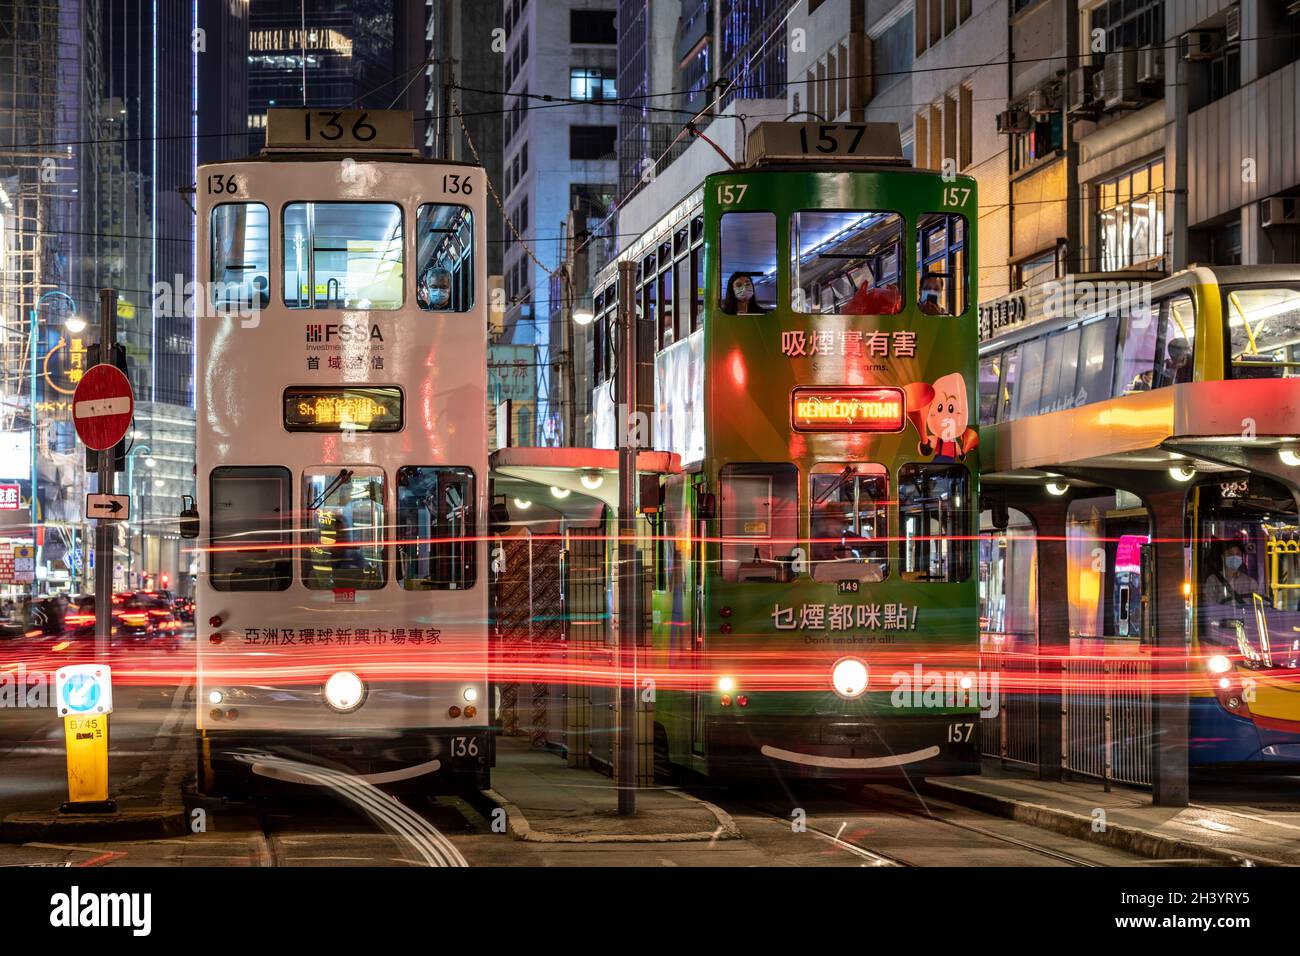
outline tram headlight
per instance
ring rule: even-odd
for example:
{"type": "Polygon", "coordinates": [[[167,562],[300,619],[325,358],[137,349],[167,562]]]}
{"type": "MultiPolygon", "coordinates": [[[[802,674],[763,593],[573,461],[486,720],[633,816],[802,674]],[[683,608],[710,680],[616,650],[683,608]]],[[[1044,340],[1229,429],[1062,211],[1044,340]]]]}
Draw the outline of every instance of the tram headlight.
{"type": "Polygon", "coordinates": [[[858,698],[866,691],[868,680],[868,668],[865,662],[857,658],[847,657],[836,662],[832,669],[832,684],[836,693],[841,697],[849,700],[858,698]]]}
{"type": "Polygon", "coordinates": [[[221,691],[213,689],[208,696],[209,702],[214,705],[218,705],[222,703],[224,699],[224,696],[221,691]]]}
{"type": "Polygon", "coordinates": [[[721,676],[717,682],[717,687],[720,692],[724,694],[728,694],[733,691],[736,685],[734,678],[727,676],[721,676]]]}
{"type": "Polygon", "coordinates": [[[1229,658],[1223,655],[1214,655],[1207,660],[1207,667],[1210,672],[1216,674],[1222,674],[1227,672],[1232,669],[1232,664],[1229,658]]]}
{"type": "Polygon", "coordinates": [[[478,698],[478,690],[474,687],[468,687],[464,689],[463,694],[464,699],[468,702],[475,702],[478,698]]]}
{"type": "Polygon", "coordinates": [[[341,671],[333,674],[327,679],[323,689],[325,700],[330,707],[341,713],[354,712],[362,703],[365,696],[365,684],[355,673],[348,671],[341,671]]]}

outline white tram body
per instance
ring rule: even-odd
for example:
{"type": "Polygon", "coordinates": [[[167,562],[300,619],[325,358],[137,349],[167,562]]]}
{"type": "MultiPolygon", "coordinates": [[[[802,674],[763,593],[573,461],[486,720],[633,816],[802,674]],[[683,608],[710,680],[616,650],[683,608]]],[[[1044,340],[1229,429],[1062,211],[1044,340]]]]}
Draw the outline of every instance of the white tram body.
{"type": "MultiPolygon", "coordinates": [[[[226,794],[284,774],[285,760],[337,769],[398,789],[440,790],[486,785],[491,753],[487,629],[486,497],[487,493],[486,381],[485,182],[479,166],[422,159],[411,149],[383,150],[354,142],[350,149],[265,150],[261,157],[199,167],[197,339],[198,641],[196,694],[200,790],[226,794]]],[[[312,116],[335,122],[340,113],[300,111],[310,135],[312,116]]]]}

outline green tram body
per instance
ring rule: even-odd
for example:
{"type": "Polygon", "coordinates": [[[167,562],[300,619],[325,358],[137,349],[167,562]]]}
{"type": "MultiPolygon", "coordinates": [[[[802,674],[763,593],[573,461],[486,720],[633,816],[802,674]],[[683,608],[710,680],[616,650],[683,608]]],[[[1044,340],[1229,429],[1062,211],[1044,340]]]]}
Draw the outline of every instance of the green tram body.
{"type": "MultiPolygon", "coordinates": [[[[779,167],[712,174],[678,207],[620,255],[644,260],[685,228],[697,235],[702,212],[703,306],[700,317],[703,457],[663,480],[663,503],[647,527],[655,537],[651,664],[699,678],[657,689],[653,706],[656,759],[708,775],[864,778],[905,771],[928,774],[978,771],[978,698],[951,698],[935,692],[934,675],[978,671],[977,571],[971,537],[978,532],[978,447],[952,465],[965,471],[966,497],[954,514],[949,559],[961,565],[958,581],[923,581],[904,574],[898,500],[900,466],[930,463],[912,421],[897,433],[795,432],[790,398],[795,387],[861,384],[905,387],[960,374],[969,410],[975,406],[977,362],[976,183],[903,166],[870,166],[841,162],[829,168],[779,167]],[[887,469],[887,577],[848,585],[786,570],[787,581],[725,580],[722,531],[735,529],[720,479],[753,463],[792,463],[797,469],[797,541],[777,546],[811,555],[810,476],[813,468],[871,462],[887,469]],[[892,315],[803,314],[791,308],[796,211],[893,211],[904,219],[898,284],[902,310],[892,315]],[[729,315],[721,310],[725,267],[719,232],[722,216],[738,212],[772,213],[775,219],[776,305],[765,315],[729,315]],[[926,315],[917,307],[917,229],[922,215],[964,216],[960,315],[926,315]],[[915,332],[913,357],[882,357],[841,357],[840,333],[915,332]],[[756,658],[778,671],[784,662],[810,671],[813,683],[783,688],[780,676],[751,683],[740,676],[725,707],[719,678],[751,669],[756,658]],[[833,690],[830,666],[845,655],[860,658],[870,669],[869,691],[852,700],[833,690]],[[782,332],[832,332],[828,354],[787,355],[782,332]],[[884,611],[888,604],[905,606],[906,629],[860,626],[858,604],[884,611]],[[853,606],[851,628],[830,619],[835,604],[853,606]],[[919,664],[923,681],[901,686],[893,675],[916,677],[919,664]],[[765,747],[802,756],[798,761],[763,753],[765,747]],[[823,629],[817,630],[815,605],[823,605],[823,629]],[[896,701],[895,690],[916,691],[896,701]]],[[[611,339],[617,264],[602,273],[603,337],[611,339]]],[[[683,399],[676,386],[661,384],[660,415],[683,399]]],[[[644,306],[647,278],[638,275],[638,306],[644,306]]],[[[979,416],[966,414],[972,435],[979,416]]]]}

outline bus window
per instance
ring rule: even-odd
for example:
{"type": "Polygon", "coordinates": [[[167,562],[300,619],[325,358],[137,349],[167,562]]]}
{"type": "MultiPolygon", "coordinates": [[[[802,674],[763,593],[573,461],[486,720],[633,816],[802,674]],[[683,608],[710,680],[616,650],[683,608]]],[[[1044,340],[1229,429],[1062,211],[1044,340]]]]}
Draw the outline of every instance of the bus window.
{"type": "Polygon", "coordinates": [[[1287,378],[1300,376],[1300,291],[1288,288],[1236,287],[1224,291],[1224,311],[1228,318],[1231,355],[1228,375],[1234,378],[1287,378]]]}
{"type": "Polygon", "coordinates": [[[302,490],[305,517],[301,540],[305,547],[302,553],[302,574],[305,586],[314,590],[355,589],[377,589],[383,587],[386,579],[383,539],[384,517],[384,475],[382,469],[373,467],[337,468],[321,467],[304,471],[302,490]]]}
{"type": "Polygon", "coordinates": [[[720,277],[721,281],[720,308],[725,313],[733,315],[766,313],[776,306],[777,243],[775,214],[768,212],[729,212],[722,216],[720,222],[720,277]]]}
{"type": "Polygon", "coordinates": [[[261,309],[269,304],[269,215],[266,205],[259,203],[225,203],[212,209],[210,225],[211,302],[214,308],[220,310],[243,307],[261,309]]]}
{"type": "Polygon", "coordinates": [[[723,580],[731,582],[787,582],[793,580],[792,552],[796,546],[797,526],[797,468],[792,464],[732,464],[723,467],[720,476],[720,497],[722,570],[723,580]]]}
{"type": "Polygon", "coordinates": [[[285,205],[283,217],[284,300],[288,308],[394,310],[403,305],[403,220],[401,207],[392,203],[366,202],[298,202],[285,205]]]}
{"type": "Polygon", "coordinates": [[[1190,382],[1193,374],[1193,356],[1195,337],[1194,313],[1191,297],[1185,293],[1160,301],[1160,312],[1162,323],[1158,355],[1164,356],[1157,364],[1154,379],[1154,388],[1190,382]]]}
{"type": "Polygon", "coordinates": [[[397,471],[397,577],[405,590],[449,590],[471,588],[476,581],[476,497],[473,471],[467,468],[422,466],[404,466],[397,471]]]}
{"type": "Polygon", "coordinates": [[[999,391],[1003,353],[992,353],[981,358],[979,364],[979,425],[994,424],[997,419],[999,391]]]}
{"type": "Polygon", "coordinates": [[[998,402],[997,421],[1007,421],[1014,417],[1012,413],[1012,404],[1018,380],[1018,373],[1021,347],[1017,345],[1012,347],[1003,353],[1002,366],[1002,379],[998,402]]]}
{"type": "Polygon", "coordinates": [[[1154,373],[1156,347],[1159,329],[1158,306],[1138,304],[1132,305],[1127,315],[1121,316],[1119,352],[1120,358],[1116,368],[1115,395],[1120,396],[1150,390],[1154,373]]]}
{"type": "Polygon", "coordinates": [[[907,464],[900,468],[898,477],[902,575],[905,580],[952,583],[965,580],[970,574],[969,473],[964,466],[955,464],[907,464]]]}
{"type": "Polygon", "coordinates": [[[875,464],[846,465],[822,463],[814,466],[810,478],[811,558],[811,575],[814,581],[832,581],[851,580],[878,582],[887,576],[887,527],[888,477],[885,467],[875,464]]]}
{"type": "Polygon", "coordinates": [[[1015,409],[1014,418],[1019,419],[1037,415],[1042,390],[1046,339],[1041,337],[1024,343],[1020,347],[1022,368],[1015,397],[1015,409]]]}
{"type": "Polygon", "coordinates": [[[793,299],[795,312],[859,315],[887,315],[899,313],[902,309],[903,217],[897,213],[881,211],[805,211],[795,213],[792,226],[794,251],[793,299]]]}
{"type": "Polygon", "coordinates": [[[1077,373],[1080,333],[1080,327],[1074,327],[1054,332],[1048,335],[1044,361],[1043,381],[1039,404],[1039,414],[1075,407],[1075,384],[1077,373]]]}
{"type": "Polygon", "coordinates": [[[213,469],[210,481],[210,503],[211,551],[209,561],[209,580],[216,591],[278,591],[287,589],[291,583],[292,565],[289,547],[292,530],[292,507],[290,499],[291,475],[287,468],[226,466],[213,469]]]}
{"type": "Polygon", "coordinates": [[[917,224],[917,237],[918,305],[922,313],[928,315],[960,315],[965,311],[967,300],[966,278],[965,217],[955,214],[930,213],[921,216],[917,224]]]}
{"type": "Polygon", "coordinates": [[[419,206],[417,218],[417,303],[423,311],[465,312],[472,308],[474,296],[474,242],[472,214],[468,208],[459,205],[427,203],[419,206]]]}
{"type": "Polygon", "coordinates": [[[1081,332],[1080,355],[1076,389],[1076,401],[1081,404],[1103,400],[1110,396],[1113,373],[1114,344],[1117,316],[1109,316],[1083,324],[1081,332]]]}

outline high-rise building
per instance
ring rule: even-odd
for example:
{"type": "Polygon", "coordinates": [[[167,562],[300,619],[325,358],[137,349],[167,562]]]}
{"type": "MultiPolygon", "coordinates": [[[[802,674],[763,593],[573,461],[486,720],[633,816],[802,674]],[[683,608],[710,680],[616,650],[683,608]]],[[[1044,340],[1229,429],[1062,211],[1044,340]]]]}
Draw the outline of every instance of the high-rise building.
{"type": "Polygon", "coordinates": [[[404,86],[412,77],[403,73],[401,52],[404,48],[397,35],[397,23],[405,24],[404,5],[393,0],[251,0],[248,42],[248,118],[250,151],[257,152],[264,140],[267,108],[276,107],[394,108],[404,97],[404,86]]]}
{"type": "Polygon", "coordinates": [[[507,308],[503,341],[531,352],[535,374],[535,399],[516,403],[512,425],[513,442],[522,445],[573,444],[568,423],[576,400],[570,374],[580,350],[562,293],[552,296],[552,277],[565,257],[565,245],[571,209],[612,209],[617,183],[617,92],[616,0],[503,0],[505,40],[502,88],[507,91],[503,127],[504,164],[501,189],[505,211],[515,229],[507,227],[504,238],[503,271],[507,308]],[[567,102],[542,102],[544,94],[567,102]]]}
{"type": "Polygon", "coordinates": [[[199,164],[249,155],[248,134],[248,68],[250,5],[246,0],[217,0],[198,4],[198,28],[202,31],[197,60],[197,155],[199,164]]]}

